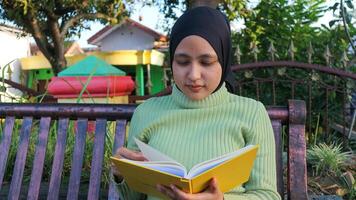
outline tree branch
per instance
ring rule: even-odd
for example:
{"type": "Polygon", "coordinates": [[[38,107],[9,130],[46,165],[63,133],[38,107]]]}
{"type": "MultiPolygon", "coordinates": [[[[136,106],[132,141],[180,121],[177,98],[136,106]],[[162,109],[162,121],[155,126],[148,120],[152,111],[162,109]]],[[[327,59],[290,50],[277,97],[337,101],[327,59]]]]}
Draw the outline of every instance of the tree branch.
{"type": "MultiPolygon", "coordinates": [[[[47,36],[43,34],[43,31],[41,31],[38,20],[34,17],[33,10],[29,10],[26,15],[25,17],[26,21],[27,22],[25,26],[29,29],[32,35],[35,40],[37,45],[40,50],[50,63],[52,65],[54,73],[56,74],[58,73],[61,66],[66,64],[65,63],[65,59],[60,60],[62,59],[60,58],[64,58],[64,55],[60,55],[60,51],[58,51],[55,47],[64,49],[63,48],[63,44],[59,45],[53,45],[49,43],[47,36]],[[61,65],[57,64],[61,62],[61,65]]],[[[59,40],[54,38],[54,35],[53,38],[53,43],[61,43],[59,40]]],[[[59,33],[59,29],[57,27],[57,35],[61,35],[59,33]]],[[[51,19],[47,20],[51,22],[51,19]]]]}
{"type": "Polygon", "coordinates": [[[44,8],[44,11],[49,18],[49,19],[55,21],[53,20],[58,20],[59,17],[51,10],[50,11],[47,7],[45,10],[44,8]]]}
{"type": "Polygon", "coordinates": [[[55,2],[55,9],[53,11],[54,14],[61,16],[74,11],[77,9],[73,6],[65,7],[62,6],[62,4],[56,1],[55,2]]]}
{"type": "Polygon", "coordinates": [[[112,18],[107,15],[100,13],[81,13],[83,14],[79,14],[68,20],[64,25],[62,29],[60,35],[64,38],[67,33],[70,27],[71,28],[77,22],[82,19],[103,19],[112,18]]]}
{"type": "Polygon", "coordinates": [[[28,11],[26,15],[26,20],[28,24],[29,25],[24,25],[27,26],[29,28],[36,42],[36,43],[41,51],[48,59],[51,57],[51,53],[50,51],[52,48],[47,39],[44,35],[42,31],[40,29],[37,19],[33,16],[32,11],[28,11]]]}
{"type": "Polygon", "coordinates": [[[62,57],[61,54],[64,54],[64,47],[63,40],[64,42],[64,37],[61,36],[59,27],[58,22],[59,21],[55,20],[50,19],[47,23],[48,23],[51,33],[53,40],[54,46],[58,48],[55,48],[55,55],[58,57],[62,57]]]}
{"type": "Polygon", "coordinates": [[[349,32],[348,29],[345,15],[344,11],[343,0],[340,0],[340,6],[342,19],[343,21],[344,29],[347,39],[348,39],[351,46],[354,52],[355,57],[356,55],[356,47],[354,45],[349,32]]]}
{"type": "Polygon", "coordinates": [[[207,6],[213,8],[217,8],[218,4],[222,1],[219,0],[188,0],[188,8],[191,9],[195,7],[203,6],[207,6]]]}

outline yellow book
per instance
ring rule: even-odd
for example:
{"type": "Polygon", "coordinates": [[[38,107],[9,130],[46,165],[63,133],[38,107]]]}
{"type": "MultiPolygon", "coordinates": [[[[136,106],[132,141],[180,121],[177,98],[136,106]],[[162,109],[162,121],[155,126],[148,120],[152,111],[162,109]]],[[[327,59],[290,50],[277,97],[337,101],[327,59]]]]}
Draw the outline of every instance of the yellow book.
{"type": "Polygon", "coordinates": [[[142,142],[136,139],[135,140],[143,155],[150,161],[135,161],[122,158],[120,159],[111,156],[111,161],[115,164],[126,181],[130,188],[138,192],[144,193],[162,198],[168,198],[156,190],[156,184],[168,185],[173,184],[184,191],[190,193],[198,193],[204,190],[209,184],[210,180],[214,177],[217,179],[219,187],[222,192],[226,192],[248,181],[257,152],[258,146],[256,145],[250,145],[238,150],[198,164],[192,167],[192,169],[188,172],[185,167],[157,150],[142,142]]]}

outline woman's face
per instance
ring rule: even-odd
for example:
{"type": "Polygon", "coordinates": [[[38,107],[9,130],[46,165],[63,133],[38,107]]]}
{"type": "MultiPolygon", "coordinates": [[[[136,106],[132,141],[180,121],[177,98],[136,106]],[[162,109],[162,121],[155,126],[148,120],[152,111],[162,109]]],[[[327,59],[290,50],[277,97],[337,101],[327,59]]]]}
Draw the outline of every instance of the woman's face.
{"type": "Polygon", "coordinates": [[[220,82],[222,74],[222,68],[218,60],[218,56],[216,54],[214,50],[208,42],[203,38],[199,36],[193,35],[185,38],[180,42],[175,51],[172,68],[173,68],[173,76],[175,83],[182,92],[189,98],[193,100],[199,100],[203,99],[211,94],[218,86],[220,82]]]}

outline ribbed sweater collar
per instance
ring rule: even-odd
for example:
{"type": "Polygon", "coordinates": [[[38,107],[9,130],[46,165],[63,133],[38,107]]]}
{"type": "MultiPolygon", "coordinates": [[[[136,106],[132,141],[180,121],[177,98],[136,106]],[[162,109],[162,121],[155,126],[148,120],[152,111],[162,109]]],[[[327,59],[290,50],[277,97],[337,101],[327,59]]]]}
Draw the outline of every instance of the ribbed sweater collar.
{"type": "Polygon", "coordinates": [[[172,91],[171,97],[172,95],[173,100],[179,107],[192,109],[196,108],[200,108],[209,107],[220,105],[225,103],[228,102],[229,98],[229,93],[226,88],[224,83],[221,88],[207,97],[201,100],[191,100],[180,91],[174,83],[172,91]]]}

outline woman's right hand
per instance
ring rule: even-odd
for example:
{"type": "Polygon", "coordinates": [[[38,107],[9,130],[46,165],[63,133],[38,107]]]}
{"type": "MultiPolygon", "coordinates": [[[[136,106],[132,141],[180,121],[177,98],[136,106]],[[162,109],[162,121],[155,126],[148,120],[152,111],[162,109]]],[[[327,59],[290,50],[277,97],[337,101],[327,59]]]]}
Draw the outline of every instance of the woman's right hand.
{"type": "MultiPolygon", "coordinates": [[[[118,149],[115,154],[114,157],[119,158],[125,158],[130,160],[143,161],[147,161],[147,159],[143,156],[142,152],[134,151],[128,149],[124,147],[122,147],[118,149]]],[[[111,167],[113,175],[119,180],[123,180],[121,179],[123,178],[121,174],[114,164],[111,164],[111,167]]]]}

